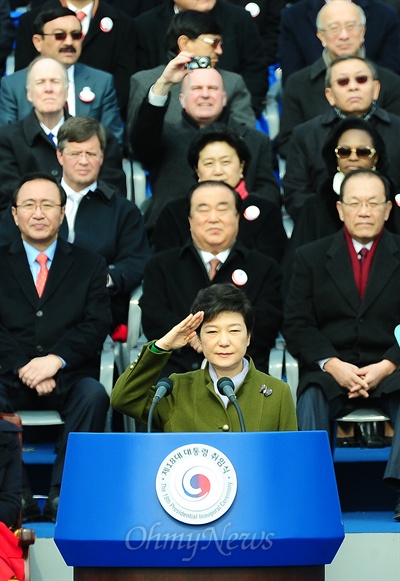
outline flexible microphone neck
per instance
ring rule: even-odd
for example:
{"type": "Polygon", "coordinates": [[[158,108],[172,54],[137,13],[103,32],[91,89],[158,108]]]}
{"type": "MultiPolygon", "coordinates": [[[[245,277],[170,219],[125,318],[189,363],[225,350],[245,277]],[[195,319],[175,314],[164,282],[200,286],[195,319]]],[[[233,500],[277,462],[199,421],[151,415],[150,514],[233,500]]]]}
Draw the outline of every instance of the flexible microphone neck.
{"type": "Polygon", "coordinates": [[[226,396],[231,401],[235,408],[237,412],[241,429],[242,432],[246,432],[242,411],[237,401],[236,396],[234,392],[234,386],[233,382],[230,378],[226,377],[221,377],[217,382],[217,388],[220,394],[226,396]]]}
{"type": "Polygon", "coordinates": [[[159,380],[156,384],[156,392],[153,399],[149,412],[147,424],[147,433],[151,433],[152,429],[152,424],[153,414],[156,407],[161,399],[166,396],[170,395],[173,389],[173,384],[170,378],[166,377],[159,380]]]}

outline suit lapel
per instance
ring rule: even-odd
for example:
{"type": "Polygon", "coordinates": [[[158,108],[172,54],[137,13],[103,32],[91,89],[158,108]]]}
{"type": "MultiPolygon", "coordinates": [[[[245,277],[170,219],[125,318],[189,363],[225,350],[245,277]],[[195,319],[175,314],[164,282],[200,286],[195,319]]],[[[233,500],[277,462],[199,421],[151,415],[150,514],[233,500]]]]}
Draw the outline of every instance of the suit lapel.
{"type": "Polygon", "coordinates": [[[90,115],[91,107],[91,102],[84,102],[81,100],[79,95],[84,87],[89,87],[93,90],[90,84],[90,78],[86,67],[79,63],[76,63],[74,72],[75,94],[75,101],[76,115],[90,115]]]}
{"type": "Polygon", "coordinates": [[[355,281],[348,249],[343,230],[340,230],[334,237],[332,243],[328,249],[327,253],[326,268],[331,277],[334,284],[346,302],[350,304],[355,311],[359,311],[360,302],[360,298],[355,281]]]}
{"type": "Polygon", "coordinates": [[[400,257],[399,250],[393,239],[392,235],[386,230],[378,244],[372,264],[365,292],[364,298],[361,304],[361,312],[365,312],[369,308],[372,303],[374,303],[381,293],[383,288],[386,286],[400,265],[400,257]]]}
{"type": "Polygon", "coordinates": [[[20,239],[17,241],[13,242],[10,247],[10,251],[7,258],[12,272],[19,283],[22,291],[25,295],[28,301],[33,305],[37,305],[38,300],[38,296],[29,265],[25,250],[20,239]]]}

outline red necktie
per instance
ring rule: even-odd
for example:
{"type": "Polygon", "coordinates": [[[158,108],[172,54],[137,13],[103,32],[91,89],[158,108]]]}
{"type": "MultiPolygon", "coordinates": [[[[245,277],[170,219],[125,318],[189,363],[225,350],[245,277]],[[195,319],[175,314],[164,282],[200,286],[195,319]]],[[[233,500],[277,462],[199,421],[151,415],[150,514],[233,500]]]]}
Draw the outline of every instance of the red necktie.
{"type": "MultiPolygon", "coordinates": [[[[87,16],[85,12],[81,11],[77,11],[75,14],[79,21],[82,22],[85,17],[87,16]]],[[[85,37],[85,35],[82,29],[82,39],[86,38],[85,37]]]]}
{"type": "Polygon", "coordinates": [[[365,291],[367,283],[368,275],[368,269],[366,263],[367,258],[369,251],[368,249],[364,247],[358,253],[360,257],[359,259],[360,273],[359,284],[360,284],[359,288],[361,299],[363,298],[365,291]]]}
{"type": "Polygon", "coordinates": [[[209,279],[212,280],[215,276],[217,272],[217,268],[221,263],[220,259],[214,258],[209,261],[210,266],[209,275],[209,279]]]}
{"type": "Polygon", "coordinates": [[[42,296],[47,279],[49,271],[47,266],[47,262],[48,258],[46,254],[41,253],[37,256],[36,260],[40,265],[40,269],[36,281],[36,287],[39,298],[42,296]]]}

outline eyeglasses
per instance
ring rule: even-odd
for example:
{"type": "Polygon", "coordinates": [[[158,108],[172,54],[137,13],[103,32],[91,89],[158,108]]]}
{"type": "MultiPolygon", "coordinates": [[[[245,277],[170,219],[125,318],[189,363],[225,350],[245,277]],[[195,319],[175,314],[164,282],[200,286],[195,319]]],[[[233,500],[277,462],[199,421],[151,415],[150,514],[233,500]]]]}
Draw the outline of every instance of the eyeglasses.
{"type": "Polygon", "coordinates": [[[54,36],[55,40],[60,41],[64,41],[67,37],[69,35],[71,36],[72,40],[81,40],[83,36],[83,35],[82,31],[75,31],[69,32],[61,31],[63,32],[47,33],[43,33],[40,35],[45,36],[54,36]]]}
{"type": "Polygon", "coordinates": [[[382,202],[368,201],[355,201],[348,203],[347,203],[343,201],[341,203],[346,206],[353,210],[357,210],[361,209],[364,205],[371,210],[377,210],[379,207],[387,204],[387,201],[382,202]]]}
{"type": "Polygon", "coordinates": [[[335,148],[335,153],[337,158],[344,159],[349,157],[352,153],[356,154],[358,158],[372,158],[376,153],[375,148],[368,146],[360,146],[353,148],[343,145],[345,146],[339,146],[335,148]]]}
{"type": "Polygon", "coordinates": [[[32,200],[28,200],[14,207],[19,208],[24,212],[29,213],[34,213],[38,207],[44,213],[50,212],[57,207],[62,207],[62,204],[56,204],[53,202],[48,200],[44,200],[40,202],[35,202],[32,200]]]}
{"type": "MultiPolygon", "coordinates": [[[[343,77],[338,79],[330,82],[332,83],[330,84],[335,83],[342,87],[347,86],[350,82],[351,79],[348,77],[343,77]]],[[[356,84],[364,84],[369,80],[370,76],[366,75],[356,75],[356,76],[352,78],[358,83],[356,84]]]]}
{"type": "Polygon", "coordinates": [[[342,30],[346,30],[349,34],[353,32],[357,29],[363,26],[362,24],[355,22],[349,22],[343,25],[342,25],[338,23],[333,23],[335,24],[330,25],[325,29],[319,29],[320,31],[332,36],[335,36],[341,33],[342,30]]]}
{"type": "Polygon", "coordinates": [[[219,46],[222,47],[222,40],[221,38],[217,38],[203,37],[204,38],[199,37],[199,39],[208,44],[214,49],[215,49],[219,46]]]}
{"type": "Polygon", "coordinates": [[[102,157],[102,153],[96,152],[84,152],[72,151],[70,152],[64,152],[64,156],[65,155],[69,158],[74,161],[77,161],[82,159],[86,159],[89,161],[94,161],[102,157]]]}

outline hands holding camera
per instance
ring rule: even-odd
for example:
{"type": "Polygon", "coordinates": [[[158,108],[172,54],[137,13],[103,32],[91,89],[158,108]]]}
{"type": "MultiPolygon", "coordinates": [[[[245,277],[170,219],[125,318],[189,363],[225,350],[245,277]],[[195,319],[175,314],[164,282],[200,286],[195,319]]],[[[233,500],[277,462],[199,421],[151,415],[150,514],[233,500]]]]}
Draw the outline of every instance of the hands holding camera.
{"type": "Polygon", "coordinates": [[[193,53],[184,51],[182,51],[173,59],[168,63],[163,72],[152,87],[154,95],[163,96],[167,96],[172,86],[176,84],[180,84],[188,73],[193,68],[206,68],[210,67],[210,61],[209,57],[195,57],[193,53]]]}

